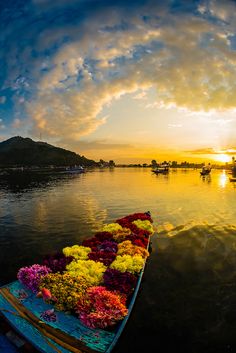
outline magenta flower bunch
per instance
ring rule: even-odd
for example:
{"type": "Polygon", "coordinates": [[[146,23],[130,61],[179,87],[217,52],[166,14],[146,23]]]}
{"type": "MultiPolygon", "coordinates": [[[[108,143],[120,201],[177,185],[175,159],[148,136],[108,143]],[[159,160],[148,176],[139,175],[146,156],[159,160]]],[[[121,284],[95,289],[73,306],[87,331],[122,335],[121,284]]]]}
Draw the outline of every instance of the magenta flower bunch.
{"type": "Polygon", "coordinates": [[[23,267],[18,271],[17,276],[18,280],[29,289],[33,292],[37,293],[39,289],[39,284],[41,279],[48,274],[52,272],[50,268],[44,265],[35,264],[29,267],[23,267]]]}

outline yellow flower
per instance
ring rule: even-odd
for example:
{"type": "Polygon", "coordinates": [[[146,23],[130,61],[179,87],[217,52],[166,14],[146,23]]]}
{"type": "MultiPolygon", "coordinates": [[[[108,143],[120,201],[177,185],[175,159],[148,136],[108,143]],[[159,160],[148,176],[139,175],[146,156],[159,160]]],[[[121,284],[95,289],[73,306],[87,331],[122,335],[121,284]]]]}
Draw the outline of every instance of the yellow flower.
{"type": "Polygon", "coordinates": [[[104,232],[108,232],[112,233],[112,234],[117,232],[118,231],[122,231],[123,227],[122,229],[122,226],[117,223],[109,223],[111,224],[106,224],[102,227],[101,231],[104,232]]]}
{"type": "Polygon", "coordinates": [[[129,240],[127,240],[119,244],[118,245],[118,250],[117,254],[120,255],[125,255],[125,254],[133,256],[134,255],[138,255],[138,254],[142,256],[143,258],[147,258],[149,255],[149,253],[145,248],[132,244],[133,243],[129,240]]]}
{"type": "Polygon", "coordinates": [[[114,235],[113,233],[113,237],[115,241],[119,243],[125,240],[127,236],[131,234],[132,233],[130,229],[126,228],[122,228],[122,230],[117,231],[114,235]]]}
{"type": "Polygon", "coordinates": [[[131,223],[135,224],[138,228],[145,230],[149,232],[151,236],[154,232],[154,231],[152,223],[148,220],[136,220],[131,223]]]}
{"type": "Polygon", "coordinates": [[[96,262],[92,260],[79,260],[77,261],[75,260],[66,266],[66,269],[68,272],[72,277],[83,276],[86,280],[90,287],[91,286],[96,286],[103,282],[103,274],[107,268],[104,264],[100,262],[96,262]]]}
{"type": "Polygon", "coordinates": [[[43,277],[40,283],[40,289],[47,288],[51,292],[53,300],[55,300],[55,308],[58,310],[73,310],[78,300],[85,295],[86,290],[89,286],[86,280],[82,276],[73,278],[67,273],[63,274],[57,273],[52,273],[43,277]]]}
{"type": "Polygon", "coordinates": [[[141,255],[136,255],[132,256],[128,255],[118,255],[115,260],[114,260],[110,266],[110,268],[119,270],[119,271],[123,272],[127,271],[130,272],[134,274],[138,274],[144,266],[145,260],[141,255]]]}
{"type": "Polygon", "coordinates": [[[91,248],[77,245],[74,245],[70,247],[66,247],[62,250],[64,255],[67,256],[73,256],[75,259],[86,260],[88,257],[89,252],[91,252],[91,248]]]}

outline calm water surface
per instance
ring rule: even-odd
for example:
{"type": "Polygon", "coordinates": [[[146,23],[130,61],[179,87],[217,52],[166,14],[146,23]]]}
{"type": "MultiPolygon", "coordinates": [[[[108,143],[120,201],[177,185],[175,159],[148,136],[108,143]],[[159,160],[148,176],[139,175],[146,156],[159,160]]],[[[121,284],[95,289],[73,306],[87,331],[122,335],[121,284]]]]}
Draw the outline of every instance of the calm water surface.
{"type": "Polygon", "coordinates": [[[117,168],[113,170],[98,170],[79,175],[64,176],[46,175],[18,175],[9,179],[0,178],[0,285],[15,280],[19,267],[39,262],[44,255],[67,246],[75,244],[92,235],[104,224],[131,213],[150,211],[153,219],[156,232],[152,239],[152,252],[149,258],[139,295],[127,326],[113,353],[155,352],[222,353],[236,351],[236,184],[229,181],[228,175],[221,171],[213,170],[211,177],[201,178],[198,170],[173,170],[167,175],[155,175],[148,169],[117,168]]]}

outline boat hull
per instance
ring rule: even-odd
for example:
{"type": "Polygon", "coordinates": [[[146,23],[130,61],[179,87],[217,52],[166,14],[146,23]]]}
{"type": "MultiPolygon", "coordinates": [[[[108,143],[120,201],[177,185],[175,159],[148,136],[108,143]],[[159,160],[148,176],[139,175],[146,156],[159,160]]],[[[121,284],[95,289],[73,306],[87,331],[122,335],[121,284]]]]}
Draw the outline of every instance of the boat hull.
{"type": "Polygon", "coordinates": [[[16,281],[0,289],[0,300],[1,312],[13,328],[36,348],[39,352],[46,353],[53,353],[58,352],[67,353],[72,352],[83,353],[106,352],[115,337],[115,333],[98,329],[94,330],[84,326],[77,317],[61,312],[57,312],[57,321],[52,323],[46,323],[40,319],[40,314],[46,310],[52,309],[52,305],[46,303],[40,298],[38,298],[17,281],[16,281]],[[26,299],[20,301],[18,297],[23,291],[28,295],[26,299]]]}
{"type": "Polygon", "coordinates": [[[165,174],[169,173],[169,170],[153,170],[153,173],[158,174],[165,174]]]}
{"type": "Polygon", "coordinates": [[[234,178],[229,178],[230,182],[236,182],[236,177],[232,177],[234,178]]]}
{"type": "Polygon", "coordinates": [[[210,175],[210,171],[204,172],[202,171],[199,173],[203,176],[210,175]]]}
{"type": "MultiPolygon", "coordinates": [[[[128,314],[112,328],[106,329],[88,327],[83,324],[78,317],[67,312],[59,311],[54,310],[53,304],[47,303],[43,299],[36,296],[32,291],[28,289],[19,281],[15,281],[0,288],[0,313],[8,322],[13,329],[35,348],[38,352],[47,353],[107,353],[111,352],[123,331],[132,311],[140,286],[146,264],[146,257],[142,268],[137,275],[137,280],[136,285],[128,302],[128,314]],[[54,320],[46,321],[40,316],[49,310],[55,313],[54,320]]],[[[151,232],[147,238],[147,250],[149,249],[151,232]]]]}
{"type": "Polygon", "coordinates": [[[44,302],[41,298],[37,298],[32,292],[27,290],[18,280],[0,288],[0,309],[1,313],[8,322],[12,328],[41,353],[72,353],[110,353],[114,347],[124,329],[133,307],[140,287],[142,278],[144,271],[144,266],[139,275],[137,283],[128,307],[128,314],[114,330],[92,329],[84,326],[78,318],[64,312],[57,312],[57,321],[52,323],[46,323],[40,319],[40,314],[45,311],[53,308],[53,306],[44,302]],[[19,293],[26,293],[27,297],[23,300],[19,300],[19,293]]]}

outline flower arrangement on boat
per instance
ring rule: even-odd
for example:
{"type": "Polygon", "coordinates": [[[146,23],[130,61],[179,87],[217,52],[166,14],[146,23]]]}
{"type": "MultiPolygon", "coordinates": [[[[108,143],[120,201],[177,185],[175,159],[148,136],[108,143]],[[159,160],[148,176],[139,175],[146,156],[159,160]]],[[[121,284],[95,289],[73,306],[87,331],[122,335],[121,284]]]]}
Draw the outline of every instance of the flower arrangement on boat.
{"type": "Polygon", "coordinates": [[[114,223],[107,224],[102,227],[101,231],[96,233],[94,237],[84,240],[81,245],[76,244],[69,247],[65,247],[62,251],[55,254],[45,256],[42,260],[42,264],[35,264],[31,266],[21,268],[16,276],[21,283],[48,303],[53,304],[54,308],[48,311],[42,318],[49,321],[55,321],[55,310],[68,311],[78,316],[83,324],[92,328],[106,328],[114,325],[127,315],[129,299],[135,288],[139,274],[142,269],[149,254],[147,249],[149,238],[154,232],[150,212],[145,213],[136,213],[119,219],[114,223]]]}

